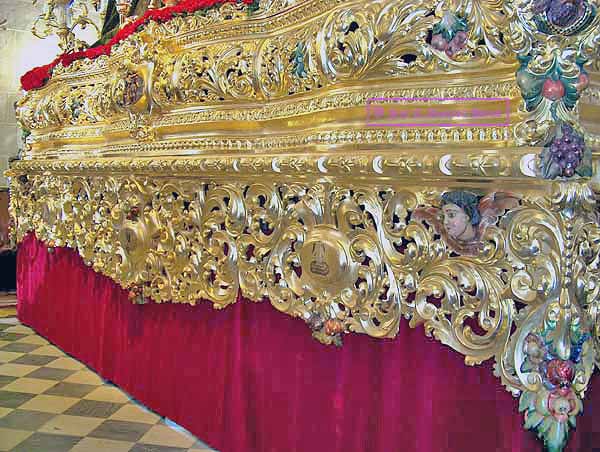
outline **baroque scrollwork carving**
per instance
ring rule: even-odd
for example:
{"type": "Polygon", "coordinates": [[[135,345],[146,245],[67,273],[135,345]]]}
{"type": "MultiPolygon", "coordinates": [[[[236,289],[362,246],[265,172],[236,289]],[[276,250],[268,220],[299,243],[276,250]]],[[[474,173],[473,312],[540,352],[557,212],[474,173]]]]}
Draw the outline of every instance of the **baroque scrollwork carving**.
{"type": "MultiPolygon", "coordinates": [[[[325,93],[343,80],[357,82],[423,73],[442,73],[450,69],[480,70],[501,55],[504,48],[498,39],[504,15],[501,3],[464,2],[453,5],[377,0],[366,4],[355,2],[314,17],[308,14],[308,22],[289,26],[268,36],[228,39],[208,45],[188,48],[180,47],[169,38],[198,28],[199,17],[180,17],[164,24],[150,23],[147,28],[129,38],[114,49],[111,57],[101,57],[89,65],[79,60],[67,69],[59,67],[55,71],[57,79],[41,90],[27,94],[18,107],[18,118],[25,127],[34,131],[34,140],[38,130],[70,124],[108,123],[119,117],[119,105],[111,95],[114,90],[98,74],[120,73],[128,63],[141,60],[155,68],[148,74],[149,95],[169,111],[186,106],[216,104],[236,101],[257,102],[313,92],[325,93]],[[465,48],[460,57],[450,57],[431,46],[428,35],[435,24],[442,19],[444,8],[450,8],[469,17],[469,30],[464,35],[465,48]],[[86,113],[82,115],[77,103],[73,106],[71,98],[87,98],[86,113]],[[99,99],[113,99],[109,108],[99,99]],[[71,80],[65,87],[61,80],[71,80]]],[[[511,67],[499,65],[499,69],[511,67]]]]}
{"type": "Polygon", "coordinates": [[[131,292],[133,301],[154,300],[193,303],[206,298],[218,309],[235,302],[239,293],[254,301],[268,300],[279,311],[304,320],[315,338],[324,343],[341,345],[343,334],[362,333],[375,337],[395,337],[402,317],[408,318],[412,326],[423,324],[426,332],[461,353],[471,366],[493,358],[496,372],[508,390],[521,397],[520,407],[526,414],[526,428],[536,429],[550,450],[561,450],[580,410],[598,349],[597,302],[599,288],[600,238],[594,189],[588,183],[555,183],[550,197],[536,191],[518,195],[503,191],[420,190],[387,183],[365,184],[286,182],[203,181],[192,178],[66,174],[49,178],[42,173],[14,172],[11,207],[19,240],[30,230],[52,246],[72,246],[93,269],[114,279],[131,292]]]}

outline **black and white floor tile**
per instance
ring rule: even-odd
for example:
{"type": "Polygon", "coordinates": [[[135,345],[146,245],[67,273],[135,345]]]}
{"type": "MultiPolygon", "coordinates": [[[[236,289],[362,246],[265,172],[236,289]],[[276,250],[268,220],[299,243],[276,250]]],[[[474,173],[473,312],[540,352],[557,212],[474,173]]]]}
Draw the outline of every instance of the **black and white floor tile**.
{"type": "Polygon", "coordinates": [[[0,451],[25,452],[216,452],[207,445],[167,419],[163,418],[137,403],[117,387],[105,381],[79,361],[69,356],[27,327],[20,324],[14,319],[0,319],[0,451]]]}

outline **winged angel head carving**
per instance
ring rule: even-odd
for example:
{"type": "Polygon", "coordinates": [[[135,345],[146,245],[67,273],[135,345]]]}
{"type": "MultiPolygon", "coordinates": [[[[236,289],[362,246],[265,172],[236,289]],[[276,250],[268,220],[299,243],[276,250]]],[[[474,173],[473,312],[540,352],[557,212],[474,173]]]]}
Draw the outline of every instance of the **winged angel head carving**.
{"type": "Polygon", "coordinates": [[[415,210],[414,216],[416,220],[428,223],[447,243],[453,249],[459,254],[468,255],[478,254],[481,249],[483,236],[488,228],[496,225],[500,218],[509,210],[519,205],[519,199],[516,195],[506,192],[496,192],[483,196],[467,191],[449,191],[442,194],[439,207],[423,207],[415,210]]]}

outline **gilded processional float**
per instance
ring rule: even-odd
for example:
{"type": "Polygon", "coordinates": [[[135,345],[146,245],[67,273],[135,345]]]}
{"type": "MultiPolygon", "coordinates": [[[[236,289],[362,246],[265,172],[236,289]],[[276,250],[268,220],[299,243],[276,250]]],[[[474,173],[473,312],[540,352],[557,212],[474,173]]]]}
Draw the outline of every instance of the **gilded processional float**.
{"type": "Polygon", "coordinates": [[[550,451],[562,451],[583,407],[585,391],[600,356],[600,232],[597,199],[600,194],[597,154],[600,150],[600,17],[594,0],[451,0],[429,1],[377,0],[264,0],[228,3],[206,0],[135,3],[120,1],[99,5],[119,22],[110,39],[86,50],[75,39],[69,23],[85,25],[86,19],[67,14],[70,2],[49,2],[47,17],[54,20],[65,54],[22,77],[26,95],[18,102],[17,119],[28,135],[26,155],[11,166],[11,209],[18,241],[32,231],[49,246],[75,249],[90,267],[128,289],[132,302],[194,303],[204,298],[220,310],[235,302],[239,294],[306,322],[306,332],[322,343],[342,346],[344,334],[366,334],[376,338],[395,338],[401,322],[424,326],[426,332],[463,355],[468,366],[494,360],[494,373],[516,398],[526,429],[534,430],[550,451]]]}

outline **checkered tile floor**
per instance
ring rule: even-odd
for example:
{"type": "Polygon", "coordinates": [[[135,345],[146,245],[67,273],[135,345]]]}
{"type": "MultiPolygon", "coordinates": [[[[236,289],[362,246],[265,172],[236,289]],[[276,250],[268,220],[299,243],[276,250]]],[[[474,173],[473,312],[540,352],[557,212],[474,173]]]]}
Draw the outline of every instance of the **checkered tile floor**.
{"type": "Polygon", "coordinates": [[[0,451],[27,452],[212,452],[211,448],[175,424],[139,405],[118,388],[103,381],[99,376],[84,365],[66,354],[30,329],[20,324],[14,319],[0,319],[0,451]]]}

